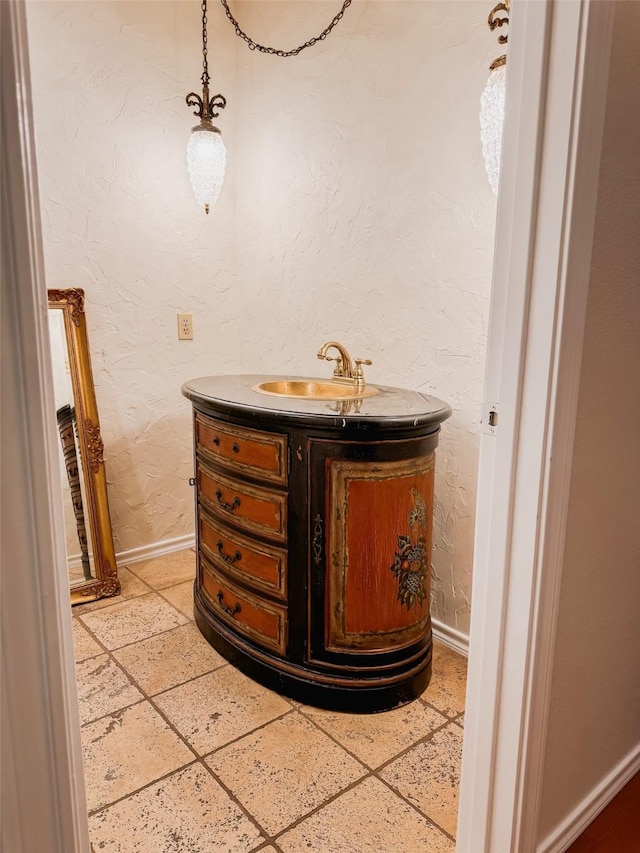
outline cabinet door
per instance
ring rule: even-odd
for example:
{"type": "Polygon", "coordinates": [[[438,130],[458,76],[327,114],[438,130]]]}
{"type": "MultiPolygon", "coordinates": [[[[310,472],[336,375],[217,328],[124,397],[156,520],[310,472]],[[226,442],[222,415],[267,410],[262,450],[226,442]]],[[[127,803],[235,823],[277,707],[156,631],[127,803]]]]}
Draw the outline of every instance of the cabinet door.
{"type": "MultiPolygon", "coordinates": [[[[311,654],[314,659],[334,660],[357,656],[361,666],[367,659],[371,666],[385,665],[383,660],[415,644],[417,649],[430,632],[430,564],[432,529],[435,436],[429,443],[422,440],[367,446],[326,447],[322,465],[323,509],[318,491],[313,498],[310,536],[311,606],[312,611],[311,654]],[[317,621],[322,624],[322,636],[317,629],[317,621]]],[[[321,460],[316,458],[316,471],[321,460]]]]}

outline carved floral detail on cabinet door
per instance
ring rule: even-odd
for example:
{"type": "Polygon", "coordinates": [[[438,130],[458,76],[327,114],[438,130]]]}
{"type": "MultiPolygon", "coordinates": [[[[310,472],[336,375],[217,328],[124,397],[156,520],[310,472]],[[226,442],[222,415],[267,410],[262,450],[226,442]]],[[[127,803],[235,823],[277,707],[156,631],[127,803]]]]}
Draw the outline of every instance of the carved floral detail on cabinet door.
{"type": "Polygon", "coordinates": [[[398,600],[410,610],[414,606],[419,606],[426,599],[428,592],[428,565],[426,540],[427,518],[427,507],[424,499],[414,487],[410,490],[413,503],[413,507],[408,516],[409,534],[397,535],[397,548],[394,558],[394,563],[390,568],[398,582],[398,600]]]}

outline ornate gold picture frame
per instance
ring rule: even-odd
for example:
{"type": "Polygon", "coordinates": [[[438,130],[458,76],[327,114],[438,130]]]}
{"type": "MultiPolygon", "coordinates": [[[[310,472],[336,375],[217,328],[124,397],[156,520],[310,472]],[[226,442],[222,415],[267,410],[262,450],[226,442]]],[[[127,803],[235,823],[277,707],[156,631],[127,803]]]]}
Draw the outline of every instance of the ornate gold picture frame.
{"type": "Polygon", "coordinates": [[[70,586],[71,604],[77,604],[119,594],[120,584],[118,579],[108,503],[104,457],[88,342],[84,304],[84,291],[80,289],[49,289],[48,294],[48,309],[63,311],[68,364],[73,392],[75,426],[84,494],[82,501],[82,508],[91,546],[91,577],[70,586]]]}

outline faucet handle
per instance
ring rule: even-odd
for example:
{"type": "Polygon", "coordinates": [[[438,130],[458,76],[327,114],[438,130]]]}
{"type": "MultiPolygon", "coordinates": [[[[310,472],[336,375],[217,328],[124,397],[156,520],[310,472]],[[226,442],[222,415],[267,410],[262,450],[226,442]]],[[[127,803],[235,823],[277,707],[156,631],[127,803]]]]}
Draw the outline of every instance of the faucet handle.
{"type": "Polygon", "coordinates": [[[363,359],[358,358],[354,359],[355,369],[354,374],[354,378],[357,384],[361,385],[365,385],[364,379],[364,375],[362,365],[371,365],[373,362],[369,359],[363,359]]]}

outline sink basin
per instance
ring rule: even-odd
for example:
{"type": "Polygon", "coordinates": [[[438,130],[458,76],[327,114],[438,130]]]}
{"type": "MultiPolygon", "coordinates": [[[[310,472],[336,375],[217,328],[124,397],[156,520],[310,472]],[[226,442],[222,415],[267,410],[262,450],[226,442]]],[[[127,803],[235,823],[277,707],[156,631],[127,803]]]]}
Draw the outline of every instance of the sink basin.
{"type": "Polygon", "coordinates": [[[266,381],[252,386],[252,390],[263,394],[293,398],[317,400],[319,399],[336,400],[360,399],[373,396],[379,393],[378,389],[373,386],[367,385],[359,387],[328,380],[301,379],[280,380],[266,381]]]}

